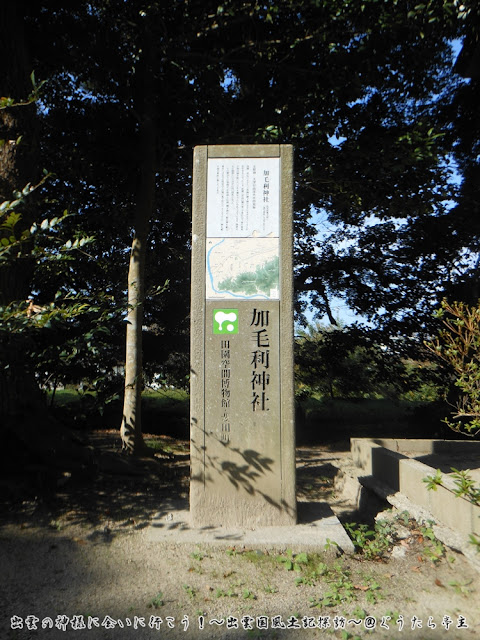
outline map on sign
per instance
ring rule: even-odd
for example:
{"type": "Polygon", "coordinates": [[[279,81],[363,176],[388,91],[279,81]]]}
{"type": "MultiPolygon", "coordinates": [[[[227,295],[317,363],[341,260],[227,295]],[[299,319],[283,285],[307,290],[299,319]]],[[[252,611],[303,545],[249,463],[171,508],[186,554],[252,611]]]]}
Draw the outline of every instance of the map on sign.
{"type": "Polygon", "coordinates": [[[248,238],[207,238],[206,255],[206,297],[210,299],[236,298],[241,299],[279,299],[279,239],[275,237],[262,238],[258,237],[248,238]]]}

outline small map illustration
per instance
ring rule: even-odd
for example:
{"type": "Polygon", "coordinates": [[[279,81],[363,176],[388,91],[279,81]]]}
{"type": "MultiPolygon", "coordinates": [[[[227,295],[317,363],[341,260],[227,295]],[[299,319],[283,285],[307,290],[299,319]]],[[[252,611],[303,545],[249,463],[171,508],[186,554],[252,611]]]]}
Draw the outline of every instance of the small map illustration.
{"type": "Polygon", "coordinates": [[[210,299],[279,299],[279,237],[249,237],[247,238],[207,238],[206,251],[206,297],[210,299]]]}

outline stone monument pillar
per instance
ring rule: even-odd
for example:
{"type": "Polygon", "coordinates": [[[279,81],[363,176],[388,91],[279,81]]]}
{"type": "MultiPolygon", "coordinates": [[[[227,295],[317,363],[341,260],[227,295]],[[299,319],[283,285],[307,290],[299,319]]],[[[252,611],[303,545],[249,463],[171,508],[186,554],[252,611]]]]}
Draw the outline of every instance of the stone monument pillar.
{"type": "Polygon", "coordinates": [[[190,512],[192,526],[242,526],[291,525],[296,523],[293,364],[293,307],[292,228],[293,150],[291,145],[211,145],[196,147],[194,152],[191,319],[191,459],[190,512]]]}

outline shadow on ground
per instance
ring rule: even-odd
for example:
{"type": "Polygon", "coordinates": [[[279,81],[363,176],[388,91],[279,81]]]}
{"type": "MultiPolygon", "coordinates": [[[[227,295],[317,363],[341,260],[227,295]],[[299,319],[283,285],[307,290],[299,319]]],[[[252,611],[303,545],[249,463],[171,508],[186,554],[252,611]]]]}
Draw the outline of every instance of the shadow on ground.
{"type": "Polygon", "coordinates": [[[65,524],[91,527],[101,527],[102,531],[122,525],[126,527],[142,528],[146,526],[153,515],[173,494],[186,497],[188,493],[189,469],[189,456],[182,453],[164,453],[165,438],[148,436],[159,441],[156,456],[131,462],[121,455],[118,431],[104,431],[87,434],[88,444],[101,454],[101,464],[75,469],[65,472],[32,465],[29,469],[22,469],[1,479],[0,522],[4,524],[20,524],[23,528],[43,526],[61,529],[65,524]]]}

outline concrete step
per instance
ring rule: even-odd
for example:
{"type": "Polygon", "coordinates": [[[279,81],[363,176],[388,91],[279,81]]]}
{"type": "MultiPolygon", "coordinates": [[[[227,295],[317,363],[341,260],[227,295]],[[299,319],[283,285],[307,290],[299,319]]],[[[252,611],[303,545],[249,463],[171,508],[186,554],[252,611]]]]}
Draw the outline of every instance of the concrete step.
{"type": "Polygon", "coordinates": [[[169,542],[177,544],[200,544],[209,546],[239,547],[283,550],[290,549],[294,552],[307,551],[324,552],[328,554],[353,553],[354,547],[344,528],[328,504],[321,502],[298,502],[298,524],[291,526],[273,526],[253,528],[207,527],[196,528],[191,526],[187,501],[170,501],[154,517],[145,532],[146,540],[152,542],[169,542]]]}

